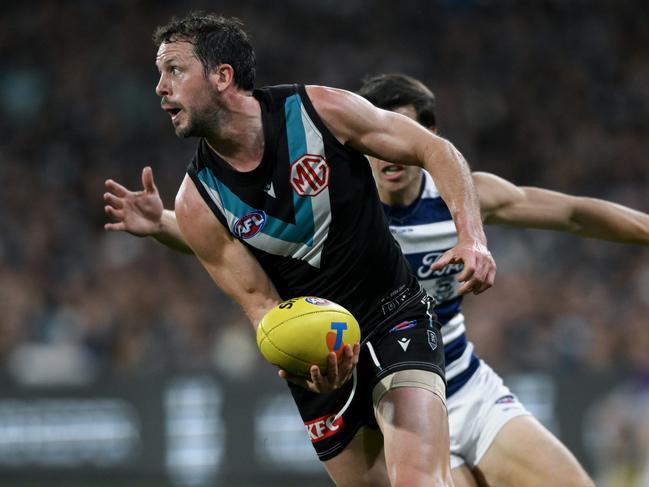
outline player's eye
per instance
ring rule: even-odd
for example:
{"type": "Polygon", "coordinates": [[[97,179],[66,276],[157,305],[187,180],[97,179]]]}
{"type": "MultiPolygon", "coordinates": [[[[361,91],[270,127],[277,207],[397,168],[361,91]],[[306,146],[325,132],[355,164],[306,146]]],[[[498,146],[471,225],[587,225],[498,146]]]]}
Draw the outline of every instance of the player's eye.
{"type": "Polygon", "coordinates": [[[177,66],[171,66],[170,69],[171,74],[175,76],[179,75],[181,72],[180,68],[177,66]]]}

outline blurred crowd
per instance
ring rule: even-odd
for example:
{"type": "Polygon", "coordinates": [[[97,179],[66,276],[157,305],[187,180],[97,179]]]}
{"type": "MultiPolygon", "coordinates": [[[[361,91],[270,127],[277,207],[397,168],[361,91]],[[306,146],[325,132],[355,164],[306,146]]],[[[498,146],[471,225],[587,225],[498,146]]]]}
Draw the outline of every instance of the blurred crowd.
{"type": "MultiPolygon", "coordinates": [[[[357,89],[363,76],[385,72],[403,72],[421,79],[437,94],[440,133],[454,142],[476,169],[490,171],[518,183],[608,199],[649,212],[649,7],[642,0],[509,2],[469,0],[421,1],[359,0],[205,1],[51,0],[39,2],[8,2],[0,19],[0,134],[0,373],[5,379],[26,383],[85,383],[107,377],[144,376],[164,370],[189,370],[215,366],[234,376],[251,374],[258,362],[251,329],[237,307],[218,291],[193,258],[171,252],[152,241],[104,231],[103,182],[109,177],[136,189],[143,165],[151,165],[168,208],[196,144],[176,139],[154,92],[157,79],[151,35],[156,25],[196,7],[242,18],[258,53],[258,85],[301,82],[357,89]]],[[[543,232],[488,228],[488,237],[500,269],[496,286],[483,296],[467,298],[466,313],[478,353],[501,372],[532,370],[556,374],[577,369],[596,375],[604,371],[626,385],[625,394],[646,394],[649,389],[649,247],[620,245],[543,232]]]]}

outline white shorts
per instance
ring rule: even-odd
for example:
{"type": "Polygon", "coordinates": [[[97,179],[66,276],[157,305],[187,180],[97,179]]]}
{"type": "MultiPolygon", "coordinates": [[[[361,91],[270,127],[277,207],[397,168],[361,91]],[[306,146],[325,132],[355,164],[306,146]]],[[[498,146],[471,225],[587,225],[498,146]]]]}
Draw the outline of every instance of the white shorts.
{"type": "Polygon", "coordinates": [[[518,416],[531,414],[525,408],[504,384],[502,380],[485,362],[481,361],[480,365],[469,381],[447,400],[449,419],[451,462],[451,468],[456,468],[466,463],[470,469],[477,465],[491,444],[502,427],[510,420],[518,416]]]}

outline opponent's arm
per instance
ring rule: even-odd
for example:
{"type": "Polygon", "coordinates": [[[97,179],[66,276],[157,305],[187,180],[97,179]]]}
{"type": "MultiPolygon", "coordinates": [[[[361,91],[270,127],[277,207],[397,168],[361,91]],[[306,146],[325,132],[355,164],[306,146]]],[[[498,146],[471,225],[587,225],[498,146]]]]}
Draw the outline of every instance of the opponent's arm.
{"type": "Polygon", "coordinates": [[[376,108],[364,98],[347,91],[321,87],[309,86],[307,92],[324,123],[340,142],[366,154],[388,161],[404,164],[417,165],[426,169],[432,176],[441,195],[449,207],[458,232],[458,245],[447,252],[432,267],[438,269],[452,262],[463,262],[464,269],[457,279],[465,283],[459,289],[460,293],[473,292],[477,294],[489,288],[493,283],[496,269],[495,264],[486,246],[486,240],[480,215],[479,205],[470,170],[464,158],[450,142],[437,136],[412,120],[400,114],[376,108]]]}
{"type": "MultiPolygon", "coordinates": [[[[176,216],[179,228],[185,240],[217,285],[230,297],[241,306],[256,330],[264,314],[282,300],[269,277],[248,249],[221,224],[204,202],[192,180],[186,175],[176,198],[176,216]]],[[[295,383],[313,392],[324,393],[337,389],[349,379],[358,361],[360,348],[346,345],[342,358],[338,363],[335,352],[328,355],[328,373],[324,377],[316,365],[310,368],[311,380],[293,376],[280,369],[280,377],[295,383]]]]}
{"type": "Polygon", "coordinates": [[[164,209],[162,200],[154,182],[153,173],[151,167],[145,167],[142,172],[142,181],[143,189],[139,191],[131,191],[120,184],[110,179],[105,182],[107,192],[103,194],[106,203],[105,212],[116,221],[104,224],[104,229],[111,231],[125,231],[137,236],[151,236],[164,245],[178,251],[190,254],[193,252],[185,242],[177,224],[174,211],[164,209]]]}
{"type": "Polygon", "coordinates": [[[624,243],[632,243],[649,245],[649,215],[612,202],[594,198],[574,196],[537,187],[519,187],[504,179],[489,173],[477,172],[473,175],[478,193],[484,224],[499,224],[520,227],[547,229],[572,233],[580,236],[624,243]]]}

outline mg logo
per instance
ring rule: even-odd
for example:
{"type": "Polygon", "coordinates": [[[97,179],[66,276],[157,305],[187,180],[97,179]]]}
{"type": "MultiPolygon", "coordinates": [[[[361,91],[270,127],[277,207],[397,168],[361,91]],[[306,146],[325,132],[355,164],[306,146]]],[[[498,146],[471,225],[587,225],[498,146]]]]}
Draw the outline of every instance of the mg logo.
{"type": "Polygon", "coordinates": [[[301,196],[316,196],[328,186],[330,170],[325,158],[320,155],[305,154],[291,165],[290,182],[295,192],[301,196]]]}
{"type": "Polygon", "coordinates": [[[235,222],[233,226],[233,234],[242,239],[249,239],[261,231],[266,221],[266,214],[262,211],[254,211],[245,215],[235,222]]]}

